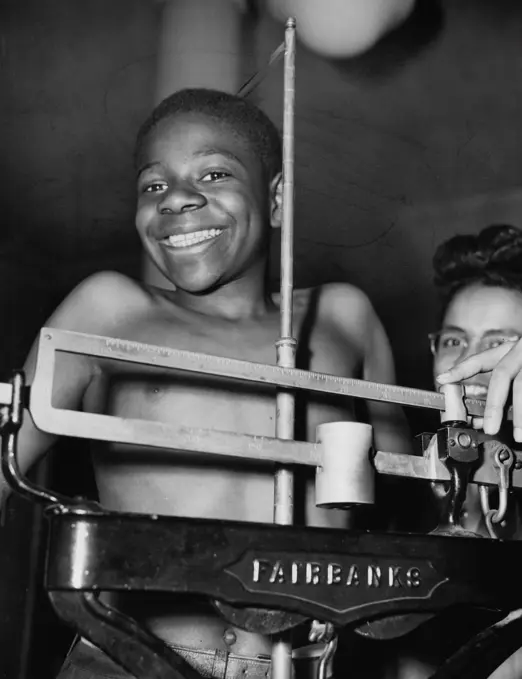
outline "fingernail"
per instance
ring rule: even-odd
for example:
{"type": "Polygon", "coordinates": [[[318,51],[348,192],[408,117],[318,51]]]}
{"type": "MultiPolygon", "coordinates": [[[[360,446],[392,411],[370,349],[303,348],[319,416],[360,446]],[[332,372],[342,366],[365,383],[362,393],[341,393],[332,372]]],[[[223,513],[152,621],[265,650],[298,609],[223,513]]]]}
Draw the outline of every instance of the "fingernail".
{"type": "Polygon", "coordinates": [[[437,382],[442,383],[443,383],[449,379],[450,377],[449,373],[447,371],[446,373],[442,373],[437,376],[436,378],[437,382]]]}
{"type": "Polygon", "coordinates": [[[522,428],[515,427],[514,430],[514,437],[515,441],[520,442],[522,442],[522,428]]]}
{"type": "Polygon", "coordinates": [[[483,429],[484,433],[491,435],[495,434],[497,430],[496,429],[493,422],[489,419],[488,418],[484,418],[483,429]]]}

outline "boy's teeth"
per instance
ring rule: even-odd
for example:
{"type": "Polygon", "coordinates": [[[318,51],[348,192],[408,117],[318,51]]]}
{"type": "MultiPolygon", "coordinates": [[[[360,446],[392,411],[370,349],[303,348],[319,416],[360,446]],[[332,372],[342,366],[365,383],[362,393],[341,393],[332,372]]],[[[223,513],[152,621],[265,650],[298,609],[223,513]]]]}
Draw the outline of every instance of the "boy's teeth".
{"type": "Polygon", "coordinates": [[[213,229],[202,230],[193,233],[173,235],[166,239],[169,245],[173,247],[186,247],[197,244],[215,237],[222,233],[222,229],[213,228],[213,229]]]}

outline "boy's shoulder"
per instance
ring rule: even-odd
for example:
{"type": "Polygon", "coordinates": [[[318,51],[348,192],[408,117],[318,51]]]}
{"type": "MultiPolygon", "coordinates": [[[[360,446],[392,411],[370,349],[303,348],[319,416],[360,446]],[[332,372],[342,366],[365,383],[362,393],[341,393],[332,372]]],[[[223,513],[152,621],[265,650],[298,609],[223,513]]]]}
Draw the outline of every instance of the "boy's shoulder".
{"type": "Polygon", "coordinates": [[[312,288],[297,290],[295,296],[295,303],[296,314],[315,318],[317,329],[323,328],[328,332],[335,329],[335,334],[339,339],[363,351],[368,338],[380,323],[369,297],[360,289],[353,285],[346,283],[329,283],[312,288]]]}
{"type": "Polygon", "coordinates": [[[55,311],[51,320],[52,325],[65,329],[96,334],[102,334],[111,326],[116,325],[127,316],[145,308],[150,303],[152,294],[147,287],[125,275],[114,271],[102,271],[91,275],[76,286],[55,311]]]}
{"type": "Polygon", "coordinates": [[[307,307],[314,301],[318,306],[318,310],[333,316],[338,316],[340,320],[355,319],[359,321],[364,317],[368,318],[374,314],[373,306],[368,296],[360,289],[348,283],[329,283],[318,286],[296,290],[294,296],[296,308],[307,307]]]}
{"type": "Polygon", "coordinates": [[[94,309],[98,309],[102,314],[104,310],[112,311],[114,306],[120,307],[131,302],[142,303],[151,297],[150,289],[143,284],[123,274],[113,271],[100,271],[83,280],[69,295],[75,302],[79,302],[94,309]]]}

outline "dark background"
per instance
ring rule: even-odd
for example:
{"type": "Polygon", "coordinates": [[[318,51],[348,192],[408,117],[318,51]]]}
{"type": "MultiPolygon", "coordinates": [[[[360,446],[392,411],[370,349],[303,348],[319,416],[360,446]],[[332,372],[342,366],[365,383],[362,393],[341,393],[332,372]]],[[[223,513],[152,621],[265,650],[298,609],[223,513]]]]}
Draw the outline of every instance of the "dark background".
{"type": "MultiPolygon", "coordinates": [[[[431,258],[437,243],[458,232],[473,232],[494,221],[521,225],[522,7],[517,0],[421,0],[409,21],[365,55],[345,62],[329,62],[298,47],[297,64],[296,173],[296,280],[300,287],[332,280],[353,282],[369,294],[391,338],[401,384],[431,388],[430,359],[425,334],[437,326],[437,303],[431,280],[431,258]]],[[[100,269],[114,269],[139,277],[141,254],[133,226],[134,185],[131,161],[133,137],[140,122],[151,108],[159,14],[157,3],[146,0],[3,0],[0,4],[0,169],[0,263],[2,339],[0,369],[4,376],[21,363],[36,332],[59,301],[84,277],[100,269]]],[[[31,641],[32,626],[22,622],[32,617],[36,622],[27,677],[47,678],[48,657],[64,653],[70,637],[57,632],[44,597],[30,588],[43,529],[33,530],[34,515],[21,500],[11,501],[5,524],[0,530],[0,669],[8,679],[26,679],[20,658],[31,641]],[[56,637],[56,642],[39,643],[43,631],[56,637]]],[[[84,456],[67,444],[53,458],[52,483],[82,488],[88,470],[84,456]]],[[[282,69],[279,65],[253,95],[279,126],[282,120],[282,69]]],[[[282,27],[262,16],[256,30],[257,54],[266,56],[282,39],[282,27]]],[[[409,413],[416,432],[433,422],[418,413],[409,413]]],[[[277,256],[271,275],[277,286],[277,256]]]]}

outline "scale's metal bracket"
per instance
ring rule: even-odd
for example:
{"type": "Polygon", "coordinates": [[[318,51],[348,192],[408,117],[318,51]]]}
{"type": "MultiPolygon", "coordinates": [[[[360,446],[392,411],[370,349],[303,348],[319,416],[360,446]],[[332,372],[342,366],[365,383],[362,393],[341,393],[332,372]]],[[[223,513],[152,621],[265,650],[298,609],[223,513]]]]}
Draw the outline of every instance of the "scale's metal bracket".
{"type": "Polygon", "coordinates": [[[95,592],[50,590],[49,595],[51,603],[62,620],[73,626],[77,633],[103,650],[111,658],[134,676],[150,679],[202,679],[201,675],[177,653],[169,648],[165,643],[143,628],[132,619],[113,608],[102,603],[95,592]]]}
{"type": "MultiPolygon", "coordinates": [[[[51,434],[155,447],[163,449],[254,460],[287,465],[322,466],[321,448],[318,444],[172,425],[165,423],[53,408],[52,399],[56,354],[61,352],[91,356],[103,360],[114,360],[175,370],[191,371],[289,388],[317,391],[444,410],[444,397],[440,394],[298,370],[219,357],[116,339],[44,328],[40,336],[35,380],[31,386],[29,408],[36,427],[51,434]]],[[[442,463],[422,457],[377,451],[374,457],[374,467],[380,473],[437,481],[449,481],[449,473],[442,463]]],[[[478,469],[472,481],[492,485],[499,483],[493,466],[487,465],[478,469]]],[[[465,402],[473,413],[483,412],[483,402],[475,400],[465,402]]],[[[513,471],[512,487],[522,487],[522,469],[513,471]]]]}
{"type": "Polygon", "coordinates": [[[61,557],[48,560],[45,585],[49,590],[74,591],[128,591],[184,593],[197,593],[235,605],[260,606],[288,611],[340,625],[359,624],[369,619],[415,611],[436,611],[459,602],[508,610],[522,605],[522,587],[519,582],[521,546],[515,541],[500,541],[406,534],[375,534],[369,531],[344,531],[308,527],[304,546],[302,527],[133,514],[76,512],[73,508],[66,512],[50,514],[50,553],[61,557]]]}
{"type": "MultiPolygon", "coordinates": [[[[518,577],[520,545],[514,541],[501,542],[463,538],[390,534],[322,529],[307,529],[307,544],[303,550],[302,530],[295,527],[105,512],[101,514],[72,509],[62,512],[50,511],[51,528],[46,581],[54,607],[62,618],[75,624],[82,633],[122,665],[146,679],[180,679],[180,675],[193,679],[193,673],[183,671],[183,661],[131,619],[99,603],[96,590],[159,592],[196,592],[238,605],[268,605],[292,617],[317,618],[334,622],[339,626],[364,622],[399,613],[435,612],[459,602],[507,611],[522,603],[522,592],[518,577]]],[[[519,646],[520,614],[517,610],[477,636],[478,648],[471,642],[443,665],[431,679],[484,679],[519,646]]]]}

